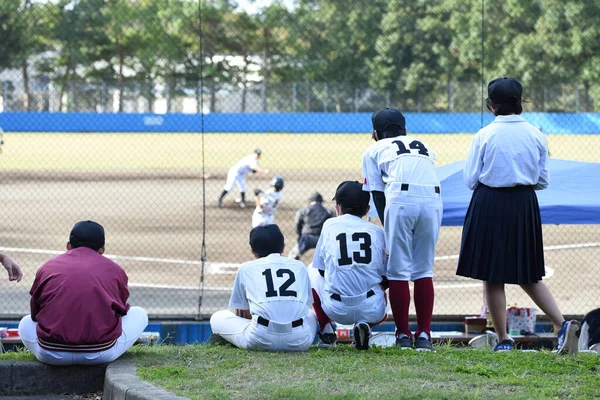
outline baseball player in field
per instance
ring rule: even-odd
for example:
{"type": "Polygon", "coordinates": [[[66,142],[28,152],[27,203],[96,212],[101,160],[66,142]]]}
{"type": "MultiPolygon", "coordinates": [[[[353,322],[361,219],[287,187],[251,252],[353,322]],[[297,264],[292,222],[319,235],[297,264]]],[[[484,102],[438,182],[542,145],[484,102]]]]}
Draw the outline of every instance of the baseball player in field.
{"type": "Polygon", "coordinates": [[[433,351],[430,332],[434,301],[433,270],[435,248],[438,240],[442,217],[442,201],[440,191],[440,183],[434,166],[435,156],[430,147],[418,139],[406,135],[405,119],[401,112],[396,109],[387,108],[376,112],[372,115],[373,135],[377,141],[367,150],[363,158],[363,190],[371,192],[381,221],[384,227],[389,258],[387,270],[390,301],[396,327],[396,345],[405,348],[414,348],[424,351],[433,351]],[[414,337],[410,332],[408,319],[410,300],[409,280],[414,282],[414,298],[418,327],[414,337]]]}
{"type": "Polygon", "coordinates": [[[320,325],[319,338],[321,347],[330,347],[336,344],[336,336],[333,330],[332,321],[342,324],[353,325],[354,344],[357,349],[364,350],[369,348],[370,328],[387,318],[385,293],[382,284],[385,279],[387,259],[385,248],[385,234],[381,227],[362,219],[368,213],[370,194],[362,190],[361,182],[344,181],[338,186],[335,195],[337,217],[326,220],[316,247],[312,267],[309,267],[309,274],[313,288],[314,308],[320,325]]]}
{"type": "Polygon", "coordinates": [[[260,225],[275,224],[275,214],[279,206],[282,199],[282,194],[281,192],[284,186],[284,179],[279,176],[275,176],[271,181],[270,188],[264,192],[259,189],[255,189],[254,193],[256,197],[256,206],[252,218],[252,228],[260,225]]]}
{"type": "Polygon", "coordinates": [[[250,233],[250,246],[256,259],[242,264],[239,268],[234,284],[229,306],[233,311],[226,310],[217,312],[211,316],[210,321],[212,332],[239,348],[275,351],[303,351],[308,349],[314,340],[317,327],[317,320],[314,314],[309,308],[313,301],[310,283],[304,263],[281,255],[284,249],[284,237],[277,225],[271,224],[253,228],[250,233]]]}
{"type": "Polygon", "coordinates": [[[249,173],[254,173],[258,172],[267,173],[270,171],[259,166],[259,162],[262,152],[260,149],[256,149],[253,154],[251,154],[243,158],[230,168],[228,172],[226,184],[224,185],[224,189],[218,199],[217,204],[219,208],[223,208],[223,198],[232,190],[235,185],[237,185],[239,189],[241,198],[238,205],[242,208],[246,208],[246,178],[249,173]]]}
{"type": "Polygon", "coordinates": [[[315,248],[317,244],[323,225],[326,220],[335,216],[331,210],[323,206],[323,198],[320,193],[316,192],[310,196],[310,204],[298,210],[295,216],[295,225],[298,238],[297,243],[288,256],[292,258],[298,259],[309,250],[315,248]]]}

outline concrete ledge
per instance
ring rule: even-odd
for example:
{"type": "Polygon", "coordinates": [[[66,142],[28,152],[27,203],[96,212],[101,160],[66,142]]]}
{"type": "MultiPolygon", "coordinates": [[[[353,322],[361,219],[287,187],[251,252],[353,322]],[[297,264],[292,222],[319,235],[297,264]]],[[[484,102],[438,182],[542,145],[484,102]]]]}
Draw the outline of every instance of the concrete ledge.
{"type": "Polygon", "coordinates": [[[108,365],[106,369],[103,396],[103,400],[183,400],[188,398],[175,395],[162,389],[141,380],[137,376],[135,366],[130,361],[124,360],[118,360],[108,365]]]}
{"type": "Polygon", "coordinates": [[[51,366],[35,361],[16,361],[14,362],[0,362],[0,395],[9,395],[14,396],[21,395],[70,394],[81,394],[97,392],[102,390],[105,378],[106,364],[94,366],[51,366]]]}

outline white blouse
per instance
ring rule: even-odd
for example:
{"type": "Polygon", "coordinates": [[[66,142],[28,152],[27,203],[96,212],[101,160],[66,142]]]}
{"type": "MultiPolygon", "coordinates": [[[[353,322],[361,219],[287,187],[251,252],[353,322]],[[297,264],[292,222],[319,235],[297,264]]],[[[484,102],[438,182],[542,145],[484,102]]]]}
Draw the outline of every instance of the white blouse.
{"type": "Polygon", "coordinates": [[[534,185],[536,190],[545,189],[548,185],[549,174],[547,168],[548,153],[546,139],[543,133],[537,128],[518,115],[510,115],[506,116],[497,116],[493,122],[479,131],[472,139],[463,174],[465,184],[471,189],[475,189],[479,183],[492,187],[513,187],[519,185],[534,185]]]}

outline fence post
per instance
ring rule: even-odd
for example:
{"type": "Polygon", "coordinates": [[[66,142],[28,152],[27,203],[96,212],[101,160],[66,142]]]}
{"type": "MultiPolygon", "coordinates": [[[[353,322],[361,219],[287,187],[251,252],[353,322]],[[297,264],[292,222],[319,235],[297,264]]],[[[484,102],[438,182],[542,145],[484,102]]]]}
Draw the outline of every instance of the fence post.
{"type": "Polygon", "coordinates": [[[449,81],[448,84],[448,112],[453,112],[454,91],[454,89],[452,81],[449,81]]]}
{"type": "Polygon", "coordinates": [[[328,110],[327,104],[328,96],[328,85],[326,81],[324,84],[323,103],[324,108],[324,112],[327,112],[328,110]]]}
{"type": "Polygon", "coordinates": [[[6,92],[5,87],[5,81],[2,81],[2,87],[0,93],[0,112],[3,112],[4,110],[4,97],[6,92]]]}
{"type": "Polygon", "coordinates": [[[297,84],[295,81],[292,85],[292,112],[296,112],[297,110],[297,104],[296,106],[297,98],[297,84]]]}

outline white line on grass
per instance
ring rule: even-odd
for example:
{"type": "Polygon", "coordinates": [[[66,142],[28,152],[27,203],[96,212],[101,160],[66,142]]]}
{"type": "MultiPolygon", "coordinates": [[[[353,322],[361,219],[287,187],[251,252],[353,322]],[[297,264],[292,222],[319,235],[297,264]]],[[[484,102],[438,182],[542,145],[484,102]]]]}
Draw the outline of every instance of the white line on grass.
{"type": "MultiPolygon", "coordinates": [[[[106,257],[113,259],[148,262],[155,263],[164,263],[194,265],[202,265],[202,261],[175,259],[146,257],[136,256],[126,256],[105,254],[106,257]]],[[[209,274],[235,274],[240,264],[232,263],[221,263],[205,262],[209,274]]],[[[7,252],[14,252],[56,255],[63,254],[65,251],[60,251],[41,249],[24,248],[4,247],[0,247],[0,251],[7,252]]],[[[129,283],[129,287],[156,288],[183,290],[199,290],[199,286],[184,286],[155,284],[137,283],[129,283]]],[[[544,247],[544,251],[548,251],[570,249],[600,247],[600,242],[573,244],[548,246],[544,247]]],[[[482,283],[464,283],[460,284],[446,284],[436,285],[436,289],[451,289],[460,288],[481,287],[482,283]]],[[[209,291],[231,291],[231,287],[204,286],[204,290],[209,291]]],[[[436,256],[435,261],[458,259],[458,255],[436,256]]],[[[554,270],[546,265],[546,280],[554,275],[554,270]]]]}

